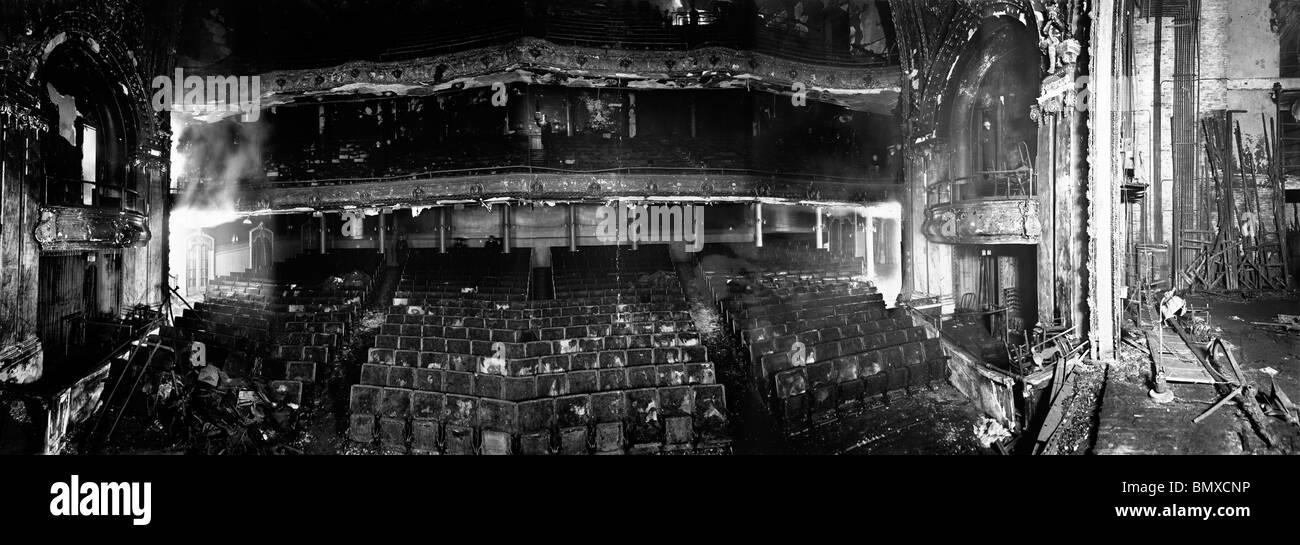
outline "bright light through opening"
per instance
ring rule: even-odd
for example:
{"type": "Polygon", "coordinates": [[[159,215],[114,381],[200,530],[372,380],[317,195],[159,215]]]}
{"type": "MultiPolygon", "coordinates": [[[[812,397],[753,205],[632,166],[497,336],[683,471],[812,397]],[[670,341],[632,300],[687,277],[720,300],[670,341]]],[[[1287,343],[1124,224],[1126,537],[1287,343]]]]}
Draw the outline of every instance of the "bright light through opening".
{"type": "Polygon", "coordinates": [[[897,202],[883,202],[860,207],[859,214],[867,220],[867,229],[871,229],[872,245],[871,254],[866,257],[873,261],[871,269],[872,273],[870,280],[874,283],[889,307],[893,307],[901,291],[901,225],[902,205],[897,202]]]}

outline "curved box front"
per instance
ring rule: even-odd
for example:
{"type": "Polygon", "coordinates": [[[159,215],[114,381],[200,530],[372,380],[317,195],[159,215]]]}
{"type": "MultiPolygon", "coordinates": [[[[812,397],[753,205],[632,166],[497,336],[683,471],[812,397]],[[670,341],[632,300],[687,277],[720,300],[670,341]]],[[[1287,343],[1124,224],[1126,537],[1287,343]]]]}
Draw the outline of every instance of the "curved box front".
{"type": "Polygon", "coordinates": [[[1041,225],[1039,217],[1039,203],[1036,197],[1019,197],[1013,198],[980,199],[932,205],[927,207],[922,228],[927,239],[934,242],[953,244],[1037,244],[1041,237],[1041,225]]]}
{"type": "Polygon", "coordinates": [[[773,173],[686,173],[667,171],[659,173],[514,173],[358,181],[326,184],[314,182],[272,183],[241,188],[235,203],[236,210],[256,214],[286,211],[340,209],[346,206],[374,207],[379,206],[444,205],[456,202],[475,202],[486,199],[507,199],[605,202],[612,198],[693,197],[704,199],[798,203],[807,201],[845,203],[872,203],[896,199],[900,187],[887,178],[864,178],[858,183],[846,183],[836,180],[810,180],[773,173]]]}
{"type": "Polygon", "coordinates": [[[41,217],[35,231],[35,237],[42,251],[90,251],[144,246],[150,238],[145,216],[136,212],[84,207],[46,206],[41,208],[41,217]]]}

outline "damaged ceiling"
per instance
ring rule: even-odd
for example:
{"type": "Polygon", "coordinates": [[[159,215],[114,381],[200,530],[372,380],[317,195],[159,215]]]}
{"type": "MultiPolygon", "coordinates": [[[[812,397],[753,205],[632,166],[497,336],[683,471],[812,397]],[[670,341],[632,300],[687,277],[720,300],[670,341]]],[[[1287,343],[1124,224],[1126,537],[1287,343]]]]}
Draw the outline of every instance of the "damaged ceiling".
{"type": "MultiPolygon", "coordinates": [[[[490,87],[496,83],[554,85],[581,88],[674,89],[746,89],[792,96],[801,84],[809,99],[839,105],[853,110],[888,115],[893,111],[900,92],[901,73],[897,66],[851,68],[816,66],[757,53],[714,47],[681,52],[611,50],[600,48],[557,45],[537,38],[525,38],[509,44],[412,60],[388,62],[351,62],[328,68],[278,71],[261,74],[260,107],[265,108],[309,100],[313,102],[328,98],[391,96],[425,96],[453,90],[490,87]]],[[[199,118],[210,122],[231,112],[207,113],[199,118]]]]}

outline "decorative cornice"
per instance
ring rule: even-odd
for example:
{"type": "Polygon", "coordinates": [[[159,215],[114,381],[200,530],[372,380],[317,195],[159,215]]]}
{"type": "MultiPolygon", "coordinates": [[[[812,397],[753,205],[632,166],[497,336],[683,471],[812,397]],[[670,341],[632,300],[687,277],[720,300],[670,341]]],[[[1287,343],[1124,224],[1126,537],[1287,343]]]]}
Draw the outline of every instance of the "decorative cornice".
{"type": "Polygon", "coordinates": [[[135,212],[82,207],[47,206],[41,208],[40,219],[35,230],[35,237],[42,251],[90,251],[144,246],[151,239],[145,216],[135,212]]]}
{"type": "Polygon", "coordinates": [[[599,80],[674,82],[683,78],[698,78],[709,75],[733,80],[742,86],[748,81],[787,86],[796,81],[805,83],[811,91],[810,98],[818,98],[817,93],[849,95],[869,91],[898,89],[901,74],[897,66],[867,67],[831,67],[784,59],[765,54],[720,47],[704,47],[686,51],[625,50],[555,44],[543,39],[526,37],[509,43],[409,60],[384,62],[356,61],[326,68],[274,71],[261,74],[264,98],[335,91],[346,86],[431,86],[435,89],[452,88],[457,82],[466,86],[465,80],[522,69],[560,73],[571,79],[583,79],[588,86],[605,86],[613,83],[599,80]]]}
{"type": "Polygon", "coordinates": [[[0,101],[0,121],[5,129],[12,127],[22,129],[35,130],[39,132],[49,131],[49,124],[39,113],[24,105],[0,101]]]}
{"type": "Polygon", "coordinates": [[[953,244],[1037,244],[1041,237],[1041,223],[1039,217],[1040,205],[1036,197],[1002,199],[986,199],[933,205],[927,208],[922,229],[927,239],[934,242],[953,244]]]}
{"type": "Polygon", "coordinates": [[[866,179],[810,180],[762,174],[688,174],[673,172],[658,174],[634,173],[528,173],[430,178],[406,180],[341,183],[337,185],[267,185],[241,188],[236,199],[236,210],[246,213],[290,212],[304,209],[323,210],[340,209],[345,206],[411,206],[497,200],[576,201],[602,202],[612,198],[751,200],[820,201],[843,203],[881,202],[895,195],[902,187],[886,179],[866,179]]]}

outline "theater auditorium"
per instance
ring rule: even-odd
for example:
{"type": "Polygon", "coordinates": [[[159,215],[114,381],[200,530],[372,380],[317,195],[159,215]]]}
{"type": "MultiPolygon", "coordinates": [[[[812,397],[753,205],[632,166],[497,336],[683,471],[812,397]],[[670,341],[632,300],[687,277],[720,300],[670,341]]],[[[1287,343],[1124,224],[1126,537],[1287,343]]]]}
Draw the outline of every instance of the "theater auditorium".
{"type": "Polygon", "coordinates": [[[1299,179],[1292,172],[1300,135],[1300,10],[1287,1],[1089,0],[269,0],[11,0],[0,12],[0,453],[522,455],[1288,453],[1298,444],[1293,404],[1300,368],[1295,273],[1300,260],[1299,179]]]}

